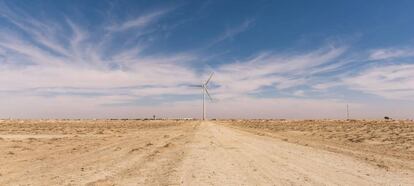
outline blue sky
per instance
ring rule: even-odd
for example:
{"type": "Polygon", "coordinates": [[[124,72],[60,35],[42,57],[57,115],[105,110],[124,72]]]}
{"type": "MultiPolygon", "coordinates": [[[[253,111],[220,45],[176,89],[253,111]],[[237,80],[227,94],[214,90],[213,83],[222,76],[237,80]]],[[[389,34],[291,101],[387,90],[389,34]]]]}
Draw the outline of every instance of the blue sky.
{"type": "Polygon", "coordinates": [[[208,104],[208,116],[217,118],[345,118],[348,103],[352,118],[381,118],[385,115],[402,119],[414,117],[414,26],[413,1],[253,1],[24,1],[0,1],[0,118],[77,118],[150,117],[154,114],[161,117],[201,117],[201,91],[188,85],[199,84],[214,72],[210,92],[216,101],[208,104]]]}

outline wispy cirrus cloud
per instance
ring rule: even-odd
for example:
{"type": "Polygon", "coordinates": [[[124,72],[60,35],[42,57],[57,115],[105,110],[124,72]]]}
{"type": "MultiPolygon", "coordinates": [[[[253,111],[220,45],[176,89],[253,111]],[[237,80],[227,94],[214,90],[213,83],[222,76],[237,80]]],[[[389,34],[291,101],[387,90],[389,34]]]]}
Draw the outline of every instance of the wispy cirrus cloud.
{"type": "Polygon", "coordinates": [[[248,94],[266,87],[274,87],[280,90],[307,84],[311,81],[308,76],[312,74],[321,67],[327,65],[334,60],[342,55],[347,49],[340,47],[338,48],[324,48],[309,52],[309,53],[296,54],[296,55],[282,54],[262,53],[246,61],[232,63],[221,66],[217,69],[217,76],[215,81],[222,86],[214,91],[217,93],[221,93],[227,97],[233,97],[248,94]]]}
{"type": "MultiPolygon", "coordinates": [[[[22,29],[26,33],[31,36],[32,43],[21,35],[4,32],[0,32],[2,44],[0,45],[3,50],[13,53],[13,61],[27,61],[30,65],[24,65],[17,68],[10,66],[3,66],[3,78],[0,77],[0,82],[6,87],[7,91],[19,91],[26,92],[30,90],[45,95],[55,94],[61,96],[65,93],[76,96],[91,95],[94,90],[97,96],[103,96],[122,95],[128,98],[132,97],[189,94],[193,93],[194,89],[181,85],[198,84],[204,74],[199,75],[199,69],[192,67],[186,63],[200,57],[190,53],[176,53],[172,55],[155,54],[147,55],[142,53],[144,45],[137,45],[108,53],[104,50],[113,44],[111,40],[97,44],[89,38],[94,35],[68,18],[62,23],[47,21],[39,27],[35,26],[27,28],[18,25],[36,25],[38,21],[33,18],[28,19],[11,13],[10,17],[16,17],[11,22],[22,29]],[[57,32],[65,27],[71,32],[57,32]],[[66,38],[61,42],[54,38],[66,38]],[[46,34],[51,37],[40,37],[46,34]]],[[[261,53],[249,59],[218,66],[213,69],[216,73],[215,82],[218,86],[212,90],[217,97],[224,98],[242,96],[259,91],[264,87],[269,86],[284,89],[305,84],[308,81],[304,77],[317,67],[325,65],[341,55],[346,50],[343,48],[325,48],[310,52],[294,55],[271,53],[261,53]]],[[[118,31],[134,28],[149,27],[158,19],[167,13],[167,10],[161,10],[116,24],[118,31]]],[[[244,31],[252,24],[252,20],[247,20],[237,27],[226,30],[217,41],[221,41],[232,37],[244,31]]],[[[119,33],[112,29],[101,37],[114,37],[119,33]]]]}
{"type": "Polygon", "coordinates": [[[371,51],[369,55],[369,59],[372,60],[380,60],[389,59],[406,57],[410,57],[414,56],[414,49],[400,48],[386,48],[384,49],[376,49],[371,51]]]}
{"type": "MultiPolygon", "coordinates": [[[[30,15],[22,14],[16,14],[7,6],[0,9],[4,19],[22,31],[22,33],[16,33],[10,30],[0,30],[0,55],[7,56],[7,63],[0,63],[2,91],[15,93],[19,92],[27,93],[33,90],[33,95],[40,95],[39,92],[44,95],[64,95],[65,91],[69,95],[91,95],[94,90],[97,96],[107,96],[120,94],[126,96],[153,96],[172,93],[168,89],[174,90],[178,94],[185,91],[177,85],[193,83],[198,78],[193,71],[183,63],[193,60],[194,56],[188,53],[179,53],[170,55],[158,54],[146,55],[142,53],[142,48],[146,48],[145,44],[120,49],[113,51],[111,45],[123,40],[106,40],[103,44],[92,39],[95,35],[75,22],[66,17],[64,22],[57,23],[46,19],[41,22],[30,15]],[[110,53],[106,52],[109,47],[110,53]],[[60,31],[65,29],[65,33],[60,31]]],[[[150,25],[167,12],[167,10],[159,10],[140,17],[119,23],[119,31],[126,29],[139,28],[150,25]]],[[[112,30],[102,35],[103,39],[110,37],[114,38],[118,33],[112,30]]]]}
{"type": "Polygon", "coordinates": [[[252,19],[247,19],[237,26],[231,27],[226,28],[225,31],[215,38],[209,43],[207,47],[210,47],[217,44],[221,42],[229,39],[233,39],[235,37],[239,34],[246,31],[254,22],[254,20],[252,19]]]}
{"type": "Polygon", "coordinates": [[[164,9],[160,10],[157,10],[128,20],[121,23],[116,23],[105,28],[109,31],[119,32],[120,31],[125,31],[131,29],[138,29],[143,28],[149,25],[154,22],[161,17],[171,11],[171,9],[164,9]]]}
{"type": "Polygon", "coordinates": [[[351,89],[358,90],[363,92],[380,96],[385,98],[394,99],[410,100],[414,100],[414,64],[403,64],[401,65],[388,65],[367,69],[352,77],[348,77],[344,79],[344,83],[351,89]]]}

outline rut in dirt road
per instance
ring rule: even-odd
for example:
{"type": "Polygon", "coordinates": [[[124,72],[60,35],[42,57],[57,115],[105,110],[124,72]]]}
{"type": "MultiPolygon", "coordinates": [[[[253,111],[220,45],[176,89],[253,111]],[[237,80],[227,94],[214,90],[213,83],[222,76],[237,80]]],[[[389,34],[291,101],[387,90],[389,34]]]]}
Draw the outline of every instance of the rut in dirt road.
{"type": "Polygon", "coordinates": [[[180,170],[182,173],[181,184],[186,185],[414,185],[414,175],[412,172],[406,173],[387,171],[344,155],[289,143],[268,137],[256,135],[209,122],[203,122],[199,128],[192,143],[189,145],[190,151],[184,160],[180,170]]]}

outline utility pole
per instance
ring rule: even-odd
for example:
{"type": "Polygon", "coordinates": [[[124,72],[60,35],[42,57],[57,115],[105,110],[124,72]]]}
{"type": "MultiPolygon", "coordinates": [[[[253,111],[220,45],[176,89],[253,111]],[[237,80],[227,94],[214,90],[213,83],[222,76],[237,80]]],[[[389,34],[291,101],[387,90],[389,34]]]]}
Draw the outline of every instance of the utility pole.
{"type": "Polygon", "coordinates": [[[347,103],[347,120],[349,120],[349,105],[347,103]]]}

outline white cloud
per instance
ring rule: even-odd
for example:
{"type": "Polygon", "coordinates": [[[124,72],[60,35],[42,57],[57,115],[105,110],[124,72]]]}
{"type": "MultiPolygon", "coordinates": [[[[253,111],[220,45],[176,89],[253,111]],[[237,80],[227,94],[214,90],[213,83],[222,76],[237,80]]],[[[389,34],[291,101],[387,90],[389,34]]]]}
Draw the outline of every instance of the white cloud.
{"type": "Polygon", "coordinates": [[[344,53],[345,49],[343,48],[330,48],[326,49],[321,49],[307,53],[294,55],[261,54],[247,61],[232,63],[220,66],[216,71],[214,82],[222,86],[214,90],[214,93],[223,95],[222,98],[245,95],[253,92],[259,90],[264,87],[275,87],[278,89],[285,89],[301,85],[305,85],[309,82],[305,77],[313,73],[313,70],[334,60],[344,53]]]}
{"type": "Polygon", "coordinates": [[[228,28],[221,34],[210,42],[207,47],[210,47],[216,44],[228,39],[232,39],[237,35],[243,32],[244,32],[253,24],[254,20],[250,19],[243,21],[241,24],[234,27],[230,27],[228,28]]]}
{"type": "Polygon", "coordinates": [[[361,72],[357,76],[349,77],[344,79],[344,83],[349,86],[349,88],[376,95],[391,99],[397,99],[414,100],[414,64],[405,64],[403,65],[388,65],[379,67],[371,68],[361,72]]]}
{"type": "MultiPolygon", "coordinates": [[[[60,96],[67,94],[89,94],[94,92],[108,97],[113,95],[122,94],[128,98],[132,96],[154,96],[164,94],[181,94],[186,91],[191,94],[192,90],[179,85],[198,83],[199,77],[195,75],[195,71],[189,68],[185,63],[195,58],[192,54],[180,53],[170,55],[156,54],[150,56],[141,54],[143,46],[139,45],[131,48],[117,50],[107,53],[104,48],[112,44],[110,40],[96,43],[89,38],[94,35],[67,18],[65,22],[58,24],[48,20],[39,21],[25,14],[15,14],[11,11],[3,11],[7,20],[22,30],[27,35],[31,36],[30,40],[25,36],[6,30],[0,30],[0,47],[1,55],[7,56],[7,62],[0,63],[0,77],[1,91],[14,93],[21,92],[26,96],[30,95],[30,90],[35,95],[48,92],[60,96]],[[65,24],[70,28],[69,32],[57,32],[65,24]],[[65,38],[59,42],[55,38],[65,38]],[[123,89],[131,89],[126,91],[123,89]]],[[[126,29],[136,27],[147,26],[153,21],[167,12],[167,10],[154,12],[127,22],[121,23],[119,28],[126,29]]],[[[119,33],[108,33],[102,37],[111,37],[119,33]]],[[[9,10],[6,6],[3,10],[9,10]]]]}
{"type": "Polygon", "coordinates": [[[165,10],[159,10],[131,19],[119,24],[112,25],[108,27],[107,28],[108,31],[113,31],[117,32],[120,31],[124,31],[135,28],[143,28],[147,26],[151,23],[152,23],[168,12],[170,11],[167,9],[163,9],[165,10]]]}
{"type": "MultiPolygon", "coordinates": [[[[14,52],[12,61],[17,62],[23,59],[29,61],[35,65],[0,65],[0,80],[2,95],[6,94],[0,102],[7,105],[13,100],[13,108],[3,112],[11,115],[32,117],[36,116],[75,117],[98,117],[103,113],[111,113],[107,117],[133,117],[138,111],[142,117],[147,114],[160,113],[170,117],[189,113],[193,117],[197,116],[198,101],[180,102],[174,101],[156,106],[143,107],[138,104],[134,107],[116,106],[101,106],[104,105],[132,103],[140,98],[169,95],[198,95],[200,90],[182,85],[200,83],[205,77],[200,77],[198,69],[192,68],[187,62],[197,59],[195,55],[187,53],[179,53],[171,55],[141,55],[141,46],[115,52],[105,59],[101,57],[104,53],[100,45],[96,46],[87,39],[91,35],[85,30],[68,20],[73,36],[68,38],[69,48],[61,44],[52,48],[62,48],[62,55],[56,55],[31,43],[25,42],[22,37],[0,31],[0,35],[7,36],[1,38],[2,43],[0,49],[14,52]],[[27,105],[39,105],[44,102],[48,102],[32,113],[26,111],[31,109],[27,105]],[[107,64],[116,64],[119,68],[110,68],[107,64]],[[83,109],[74,109],[81,106],[83,109]]],[[[308,81],[304,77],[320,66],[328,64],[344,53],[345,48],[325,48],[301,54],[282,54],[264,53],[247,60],[230,63],[216,67],[212,70],[216,72],[212,82],[215,86],[210,89],[214,98],[220,99],[219,104],[226,108],[237,102],[253,104],[255,98],[250,98],[246,95],[259,91],[267,86],[285,89],[304,84],[308,81]]],[[[277,101],[283,102],[284,98],[277,101]]],[[[245,107],[248,105],[239,105],[245,107]]]]}
{"type": "MultiPolygon", "coordinates": [[[[138,95],[182,94],[177,92],[193,92],[182,87],[178,91],[176,87],[185,84],[195,84],[201,82],[198,70],[190,67],[185,63],[197,58],[193,54],[181,53],[170,55],[158,55],[146,56],[141,54],[142,47],[138,46],[113,52],[110,56],[102,57],[105,53],[101,45],[96,45],[87,39],[92,35],[67,18],[67,23],[71,29],[71,37],[67,38],[68,48],[62,43],[56,46],[52,44],[50,49],[57,51],[62,50],[61,55],[54,54],[38,46],[34,43],[26,42],[22,36],[7,32],[0,32],[1,49],[14,52],[12,60],[16,62],[24,60],[33,64],[28,66],[2,66],[0,70],[3,75],[0,79],[4,91],[15,91],[39,88],[56,91],[60,87],[68,87],[73,88],[69,92],[75,91],[79,93],[92,89],[109,95],[111,89],[117,89],[121,87],[140,87],[140,94],[135,94],[138,90],[132,90],[127,94],[138,95]],[[118,68],[113,69],[107,64],[115,64],[118,68]]],[[[236,96],[241,96],[255,92],[267,86],[283,89],[307,83],[303,76],[319,66],[330,62],[342,54],[346,50],[342,48],[326,48],[303,54],[291,55],[285,55],[265,53],[248,60],[219,66],[212,70],[217,71],[213,82],[220,87],[212,89],[218,98],[230,98],[236,96]]],[[[60,38],[59,32],[50,32],[51,38],[60,38]]],[[[24,30],[33,36],[31,29],[24,30]]],[[[53,40],[44,42],[57,44],[53,40]]],[[[246,23],[243,28],[247,27],[250,23],[246,23]]],[[[46,23],[42,28],[48,28],[46,23]]],[[[65,92],[60,89],[57,93],[65,92]]],[[[159,12],[152,15],[160,15],[159,12]]],[[[35,41],[40,38],[34,37],[35,41]]],[[[229,33],[237,33],[233,31],[229,33]]]]}
{"type": "Polygon", "coordinates": [[[335,87],[342,85],[344,85],[340,82],[324,82],[326,83],[321,83],[313,85],[312,88],[318,90],[325,90],[335,87]]]}
{"type": "Polygon", "coordinates": [[[294,95],[300,97],[301,97],[305,96],[305,94],[304,90],[296,90],[298,91],[294,91],[293,94],[294,95]]]}
{"type": "Polygon", "coordinates": [[[372,60],[379,60],[390,59],[394,58],[407,57],[414,56],[414,50],[412,49],[402,49],[391,48],[387,49],[380,49],[372,50],[369,55],[369,59],[372,60]]]}

